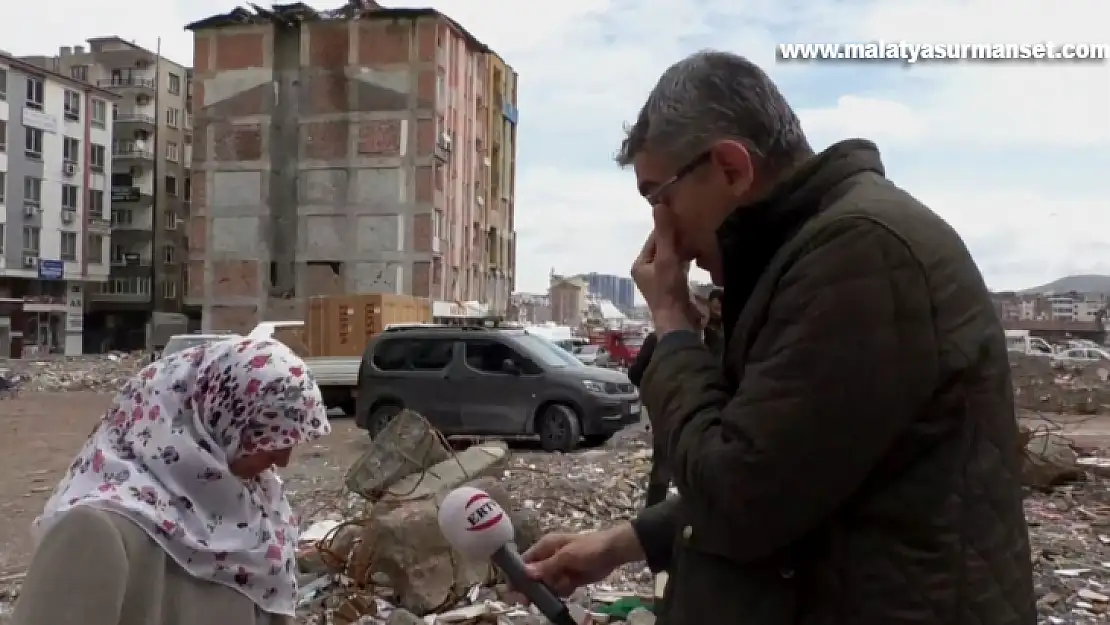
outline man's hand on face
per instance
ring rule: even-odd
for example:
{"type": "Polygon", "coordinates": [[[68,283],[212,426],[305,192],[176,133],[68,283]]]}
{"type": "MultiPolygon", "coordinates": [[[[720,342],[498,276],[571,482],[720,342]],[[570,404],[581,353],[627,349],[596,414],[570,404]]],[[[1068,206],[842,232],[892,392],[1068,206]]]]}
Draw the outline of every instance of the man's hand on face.
{"type": "Polygon", "coordinates": [[[673,224],[673,212],[665,206],[657,205],[653,212],[655,227],[633,265],[631,273],[649,308],[659,337],[676,330],[695,330],[697,326],[695,319],[691,315],[692,306],[688,283],[689,261],[681,258],[678,251],[676,233],[673,224]]]}

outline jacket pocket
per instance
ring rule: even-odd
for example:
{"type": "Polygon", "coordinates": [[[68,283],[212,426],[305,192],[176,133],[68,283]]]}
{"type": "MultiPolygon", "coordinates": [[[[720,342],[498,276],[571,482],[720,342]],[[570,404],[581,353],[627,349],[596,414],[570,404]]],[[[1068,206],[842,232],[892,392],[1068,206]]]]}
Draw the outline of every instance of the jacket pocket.
{"type": "Polygon", "coordinates": [[[666,605],[667,625],[701,624],[707,621],[735,623],[789,625],[796,623],[798,618],[798,583],[795,570],[786,558],[772,558],[762,561],[741,564],[692,545],[690,540],[692,531],[687,525],[680,528],[674,551],[674,565],[669,580],[666,605]]]}

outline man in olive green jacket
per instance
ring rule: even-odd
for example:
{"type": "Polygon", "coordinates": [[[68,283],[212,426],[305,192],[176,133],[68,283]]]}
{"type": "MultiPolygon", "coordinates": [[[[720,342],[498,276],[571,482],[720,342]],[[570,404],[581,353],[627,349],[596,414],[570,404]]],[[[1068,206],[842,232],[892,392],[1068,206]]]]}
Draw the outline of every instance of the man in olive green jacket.
{"type": "Polygon", "coordinates": [[[621,149],[619,161],[634,167],[640,191],[653,207],[655,229],[631,271],[655,319],[658,343],[642,380],[642,394],[655,436],[664,443],[679,496],[650,507],[630,522],[590,534],[550,534],[525,555],[531,574],[562,592],[599,579],[623,563],[645,558],[652,570],[669,572],[665,602],[657,610],[659,625],[690,625],[713,622],[753,625],[1036,625],[1030,551],[1021,498],[1017,429],[1004,334],[981,275],[957,233],[934,213],[886,179],[877,147],[863,140],[844,141],[814,155],[794,114],[768,76],[741,56],[703,51],[675,64],[662,76],[621,149]],[[692,259],[723,287],[723,359],[712,354],[684,309],[689,296],[683,264],[692,259]]]}

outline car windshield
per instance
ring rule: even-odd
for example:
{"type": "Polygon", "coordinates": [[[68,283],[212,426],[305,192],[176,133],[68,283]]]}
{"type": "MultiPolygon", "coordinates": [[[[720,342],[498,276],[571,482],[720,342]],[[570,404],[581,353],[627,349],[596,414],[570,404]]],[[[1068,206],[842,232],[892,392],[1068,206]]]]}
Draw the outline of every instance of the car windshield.
{"type": "Polygon", "coordinates": [[[162,356],[166,356],[189,348],[214,342],[219,339],[208,337],[182,337],[180,338],[171,338],[163,349],[162,356]]]}
{"type": "Polygon", "coordinates": [[[550,340],[538,335],[526,333],[516,337],[520,345],[526,350],[528,355],[548,366],[554,368],[564,368],[572,366],[580,366],[581,364],[574,356],[550,340]]]}
{"type": "Polygon", "coordinates": [[[579,347],[578,353],[580,354],[591,355],[595,354],[598,350],[598,346],[594,345],[584,345],[579,347]]]}

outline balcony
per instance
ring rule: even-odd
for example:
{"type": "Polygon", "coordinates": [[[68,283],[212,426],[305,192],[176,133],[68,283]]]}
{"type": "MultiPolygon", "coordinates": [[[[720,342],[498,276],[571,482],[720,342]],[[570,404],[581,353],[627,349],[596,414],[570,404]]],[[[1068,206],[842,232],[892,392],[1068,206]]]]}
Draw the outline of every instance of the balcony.
{"type": "Polygon", "coordinates": [[[87,219],[88,229],[89,233],[98,234],[110,235],[112,230],[112,225],[110,220],[97,216],[89,216],[87,219]]]}
{"type": "Polygon", "coordinates": [[[113,253],[109,263],[112,268],[133,267],[149,268],[152,264],[152,260],[148,252],[145,254],[139,251],[120,251],[120,246],[114,246],[113,253]]]}
{"type": "Polygon", "coordinates": [[[155,82],[153,79],[134,76],[116,76],[108,79],[102,79],[97,81],[97,86],[104,89],[115,90],[136,90],[147,91],[153,93],[155,89],[155,82]]]}
{"type": "Polygon", "coordinates": [[[137,186],[125,186],[113,185],[111,189],[111,201],[113,205],[136,203],[150,204],[153,199],[153,185],[148,181],[139,179],[137,186]]]}
{"type": "Polygon", "coordinates": [[[87,296],[90,300],[103,301],[130,302],[144,302],[149,301],[151,291],[149,278],[129,277],[127,278],[113,278],[103,283],[92,285],[90,291],[87,296]]]}
{"type": "Polygon", "coordinates": [[[136,110],[120,110],[115,113],[114,122],[118,124],[125,124],[130,126],[153,129],[157,124],[157,118],[152,114],[136,110]]]}
{"type": "Polygon", "coordinates": [[[132,209],[128,208],[112,208],[111,228],[113,232],[141,232],[153,234],[153,223],[151,217],[151,210],[149,207],[132,209]]]}
{"type": "Polygon", "coordinates": [[[130,142],[118,142],[113,145],[112,154],[113,160],[133,160],[154,161],[154,154],[152,149],[144,143],[130,142]]]}

